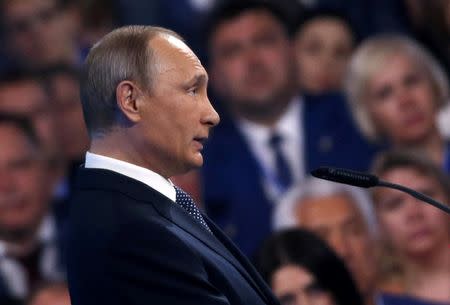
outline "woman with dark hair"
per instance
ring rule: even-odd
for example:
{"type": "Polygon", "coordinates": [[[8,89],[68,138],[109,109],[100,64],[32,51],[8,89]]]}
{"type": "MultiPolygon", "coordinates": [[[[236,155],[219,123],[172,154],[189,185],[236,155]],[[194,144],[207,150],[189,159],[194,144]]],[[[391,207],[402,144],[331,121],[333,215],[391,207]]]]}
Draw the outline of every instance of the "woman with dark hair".
{"type": "Polygon", "coordinates": [[[263,277],[272,288],[282,305],[362,305],[363,301],[350,274],[343,263],[326,244],[312,233],[302,229],[291,229],[278,232],[265,241],[257,257],[257,266],[263,277]]]}

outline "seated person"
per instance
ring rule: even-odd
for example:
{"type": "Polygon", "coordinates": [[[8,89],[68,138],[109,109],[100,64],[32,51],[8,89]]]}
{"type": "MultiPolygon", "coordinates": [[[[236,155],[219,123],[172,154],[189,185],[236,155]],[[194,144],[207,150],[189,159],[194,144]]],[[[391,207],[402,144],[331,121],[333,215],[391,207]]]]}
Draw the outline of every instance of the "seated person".
{"type": "MultiPolygon", "coordinates": [[[[385,301],[389,303],[394,301],[398,304],[450,304],[450,217],[442,211],[407,194],[390,188],[375,188],[373,192],[373,198],[376,214],[380,224],[381,240],[385,243],[387,254],[392,257],[399,274],[401,293],[396,295],[386,295],[385,301]]],[[[438,201],[446,203],[450,203],[450,186],[448,178],[441,169],[432,162],[421,155],[417,155],[403,151],[389,151],[379,156],[375,163],[373,171],[380,179],[405,186],[430,196],[438,201]]]]}
{"type": "Polygon", "coordinates": [[[437,122],[439,112],[449,101],[449,84],[443,69],[429,53],[414,41],[402,36],[391,35],[372,38],[364,42],[356,51],[350,62],[349,71],[346,83],[346,88],[354,118],[363,134],[370,140],[382,142],[390,147],[415,149],[425,154],[450,173],[450,145],[440,133],[437,122]]]}
{"type": "Polygon", "coordinates": [[[282,305],[318,304],[325,305],[362,305],[363,301],[351,277],[344,264],[323,241],[308,231],[300,229],[293,229],[275,233],[265,241],[258,255],[257,264],[263,277],[269,284],[280,301],[282,305]]]}
{"type": "Polygon", "coordinates": [[[321,94],[333,91],[341,91],[343,88],[344,73],[354,48],[355,40],[355,35],[350,23],[346,17],[338,12],[327,10],[318,10],[306,11],[295,28],[294,43],[294,49],[297,67],[298,84],[304,93],[315,94],[321,94]]]}
{"type": "Polygon", "coordinates": [[[48,170],[49,162],[42,151],[38,137],[34,131],[31,122],[24,118],[9,115],[1,114],[0,119],[0,243],[0,298],[12,298],[23,300],[28,297],[31,290],[43,280],[60,280],[64,278],[62,255],[62,222],[54,216],[50,209],[51,187],[51,178],[48,170]]]}
{"type": "Polygon", "coordinates": [[[324,240],[346,264],[357,284],[366,304],[374,304],[378,297],[377,290],[377,246],[376,242],[377,236],[377,228],[373,210],[368,195],[361,189],[309,177],[305,182],[294,187],[279,203],[276,207],[274,217],[274,228],[277,230],[288,227],[301,227],[314,232],[324,240]]]}

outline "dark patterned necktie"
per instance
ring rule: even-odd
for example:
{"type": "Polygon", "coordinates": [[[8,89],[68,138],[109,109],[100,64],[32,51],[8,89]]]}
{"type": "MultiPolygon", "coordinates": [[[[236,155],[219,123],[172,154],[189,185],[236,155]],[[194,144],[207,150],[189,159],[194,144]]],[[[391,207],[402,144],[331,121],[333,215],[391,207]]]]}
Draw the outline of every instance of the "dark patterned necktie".
{"type": "Polygon", "coordinates": [[[283,140],[282,136],[277,133],[273,133],[269,140],[269,144],[272,149],[274,153],[276,163],[277,179],[279,185],[285,190],[291,185],[293,180],[291,171],[285,156],[281,149],[281,144],[283,140]]]}
{"type": "Polygon", "coordinates": [[[175,187],[176,193],[176,203],[180,205],[184,210],[200,224],[209,232],[212,233],[212,232],[205,221],[196,205],[195,204],[192,198],[180,188],[179,189],[176,185],[175,187]]]}

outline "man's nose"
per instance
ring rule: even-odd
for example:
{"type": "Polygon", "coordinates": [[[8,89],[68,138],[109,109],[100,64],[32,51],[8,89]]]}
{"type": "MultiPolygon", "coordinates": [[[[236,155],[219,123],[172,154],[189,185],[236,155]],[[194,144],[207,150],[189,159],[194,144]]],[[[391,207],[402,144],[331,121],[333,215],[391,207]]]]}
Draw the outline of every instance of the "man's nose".
{"type": "Polygon", "coordinates": [[[219,115],[212,105],[209,99],[210,98],[206,98],[206,110],[204,115],[202,118],[202,123],[210,126],[213,127],[219,124],[220,120],[220,116],[219,115]]]}

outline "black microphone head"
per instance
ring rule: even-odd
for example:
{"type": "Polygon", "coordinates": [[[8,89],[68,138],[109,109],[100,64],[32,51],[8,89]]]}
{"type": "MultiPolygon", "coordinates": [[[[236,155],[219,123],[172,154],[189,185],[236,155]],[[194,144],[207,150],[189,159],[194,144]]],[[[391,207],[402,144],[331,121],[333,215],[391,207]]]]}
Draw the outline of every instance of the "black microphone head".
{"type": "Polygon", "coordinates": [[[361,187],[367,188],[377,186],[379,182],[378,176],[346,169],[329,167],[320,167],[310,172],[313,176],[318,178],[340,183],[361,187]]]}

